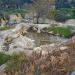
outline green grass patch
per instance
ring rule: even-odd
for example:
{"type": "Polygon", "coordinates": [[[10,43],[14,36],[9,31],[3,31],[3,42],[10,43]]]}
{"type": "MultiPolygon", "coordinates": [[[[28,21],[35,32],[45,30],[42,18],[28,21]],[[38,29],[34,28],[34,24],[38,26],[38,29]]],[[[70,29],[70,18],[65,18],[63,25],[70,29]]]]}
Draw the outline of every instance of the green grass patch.
{"type": "Polygon", "coordinates": [[[6,25],[2,27],[0,27],[1,32],[2,30],[6,30],[10,29],[10,27],[6,25]]]}
{"type": "Polygon", "coordinates": [[[71,33],[71,29],[67,27],[50,27],[49,29],[48,27],[48,32],[52,32],[51,31],[55,34],[59,34],[60,36],[64,35],[65,37],[70,35],[71,33]]]}
{"type": "Polygon", "coordinates": [[[0,52],[0,65],[1,65],[7,62],[10,58],[10,56],[0,52]]]}

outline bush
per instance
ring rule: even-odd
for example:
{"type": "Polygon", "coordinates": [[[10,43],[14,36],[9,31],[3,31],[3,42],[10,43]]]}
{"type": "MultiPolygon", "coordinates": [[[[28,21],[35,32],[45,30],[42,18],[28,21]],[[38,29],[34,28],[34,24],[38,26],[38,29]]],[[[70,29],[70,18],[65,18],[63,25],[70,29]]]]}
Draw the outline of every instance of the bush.
{"type": "Polygon", "coordinates": [[[1,65],[7,62],[8,59],[9,61],[10,56],[0,52],[0,65],[1,65]]]}
{"type": "Polygon", "coordinates": [[[0,30],[8,30],[10,27],[6,25],[2,27],[0,27],[0,30]]]}
{"type": "Polygon", "coordinates": [[[60,8],[62,9],[57,9],[57,13],[55,17],[55,20],[58,21],[63,22],[69,19],[75,19],[75,9],[73,8],[60,8]]]}

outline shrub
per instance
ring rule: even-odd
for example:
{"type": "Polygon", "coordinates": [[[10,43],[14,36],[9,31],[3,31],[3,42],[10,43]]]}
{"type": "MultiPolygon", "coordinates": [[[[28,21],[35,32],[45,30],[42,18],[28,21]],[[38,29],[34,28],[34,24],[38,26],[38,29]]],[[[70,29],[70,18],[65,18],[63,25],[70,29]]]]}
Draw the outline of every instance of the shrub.
{"type": "Polygon", "coordinates": [[[0,30],[8,30],[10,27],[6,25],[2,27],[0,27],[0,30]]]}
{"type": "Polygon", "coordinates": [[[11,59],[10,58],[10,56],[0,52],[0,65],[1,65],[7,62],[7,60],[11,59]]]}

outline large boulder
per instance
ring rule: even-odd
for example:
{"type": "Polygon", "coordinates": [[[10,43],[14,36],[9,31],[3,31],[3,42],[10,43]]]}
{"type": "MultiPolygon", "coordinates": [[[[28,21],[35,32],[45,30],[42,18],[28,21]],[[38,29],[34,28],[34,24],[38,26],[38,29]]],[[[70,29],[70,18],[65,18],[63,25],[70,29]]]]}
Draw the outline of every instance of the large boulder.
{"type": "Polygon", "coordinates": [[[25,36],[20,35],[20,36],[14,39],[12,39],[11,43],[7,42],[6,43],[4,42],[1,49],[2,49],[1,52],[5,52],[6,54],[10,54],[10,55],[14,53],[14,52],[18,53],[17,52],[28,50],[33,50],[33,49],[35,45],[34,40],[32,40],[29,38],[25,36]]]}
{"type": "Polygon", "coordinates": [[[28,29],[29,29],[29,26],[28,25],[24,23],[19,23],[21,24],[17,24],[17,26],[13,29],[7,30],[6,32],[4,31],[1,32],[1,40],[3,40],[1,44],[2,48],[0,48],[6,51],[8,51],[13,50],[10,52],[14,51],[18,50],[16,51],[20,50],[31,49],[33,49],[34,45],[34,41],[24,35],[26,34],[28,29]]]}
{"type": "Polygon", "coordinates": [[[66,25],[74,26],[75,24],[75,19],[70,19],[66,21],[65,24],[66,25]]]}
{"type": "Polygon", "coordinates": [[[25,35],[26,34],[28,29],[29,29],[29,25],[28,27],[25,23],[20,23],[19,25],[18,23],[14,29],[11,29],[5,32],[1,32],[4,34],[4,39],[8,38],[8,39],[12,38],[10,39],[14,39],[20,36],[21,35],[25,35]]]}
{"type": "Polygon", "coordinates": [[[20,32],[18,33],[23,34],[27,33],[27,31],[30,27],[30,26],[24,23],[20,23],[19,25],[18,23],[14,30],[14,32],[20,32]]]}
{"type": "Polygon", "coordinates": [[[10,45],[9,51],[10,50],[22,50],[29,49],[33,49],[35,44],[34,45],[34,40],[31,40],[30,38],[20,35],[18,38],[14,39],[10,45]]]}

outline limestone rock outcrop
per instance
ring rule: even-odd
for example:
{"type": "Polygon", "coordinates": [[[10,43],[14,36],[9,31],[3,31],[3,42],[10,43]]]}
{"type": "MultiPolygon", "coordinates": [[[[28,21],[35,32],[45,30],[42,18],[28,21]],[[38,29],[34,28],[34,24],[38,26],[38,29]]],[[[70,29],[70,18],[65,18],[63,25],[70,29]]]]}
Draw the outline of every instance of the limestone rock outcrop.
{"type": "Polygon", "coordinates": [[[6,32],[4,31],[1,32],[1,35],[2,39],[0,39],[4,41],[1,42],[1,47],[2,45],[1,49],[7,51],[11,51],[12,53],[12,49],[14,51],[18,50],[16,51],[20,50],[31,49],[33,49],[34,45],[34,40],[32,40],[24,35],[26,34],[28,29],[29,29],[29,25],[28,27],[25,23],[21,23],[19,24],[13,29],[7,30],[6,32]]]}

